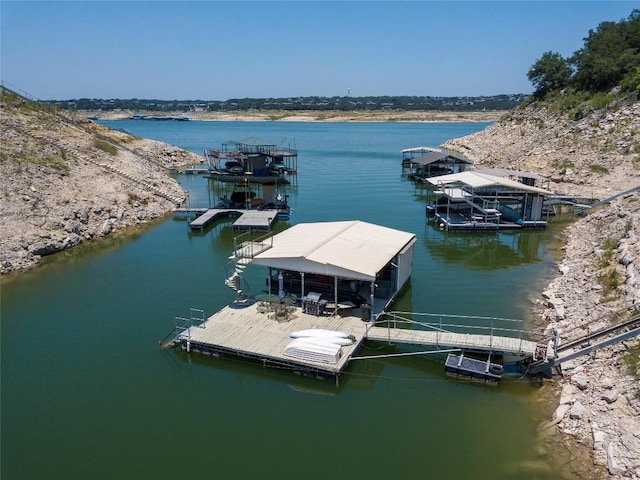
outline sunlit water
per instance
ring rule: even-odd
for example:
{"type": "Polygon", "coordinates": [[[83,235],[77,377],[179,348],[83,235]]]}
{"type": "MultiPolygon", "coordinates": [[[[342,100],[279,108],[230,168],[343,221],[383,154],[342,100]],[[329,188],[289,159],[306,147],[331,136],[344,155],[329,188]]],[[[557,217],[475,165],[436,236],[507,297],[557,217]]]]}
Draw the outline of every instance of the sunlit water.
{"type": "MultiPolygon", "coordinates": [[[[338,385],[229,358],[212,358],[159,348],[158,342],[173,328],[175,316],[188,316],[190,307],[201,308],[209,315],[233,300],[235,294],[224,285],[224,268],[234,243],[230,220],[223,220],[201,233],[189,233],[186,218],[171,217],[126,238],[105,240],[51,257],[36,269],[2,282],[2,479],[226,478],[432,478],[509,479],[558,478],[524,466],[548,460],[538,456],[536,428],[542,417],[537,401],[538,387],[528,382],[506,381],[496,388],[446,379],[441,361],[418,356],[353,362],[338,385]]],[[[417,234],[412,283],[395,305],[396,310],[531,319],[531,300],[550,277],[560,221],[541,231],[464,234],[444,232],[426,221],[424,193],[402,174],[400,149],[433,145],[483,129],[485,124],[453,124],[222,122],[174,122],[119,121],[103,123],[145,137],[157,139],[200,153],[224,142],[252,136],[299,149],[299,174],[287,191],[293,211],[290,221],[278,224],[279,229],[294,223],[359,219],[417,234]]],[[[221,190],[196,174],[177,178],[191,193],[190,206],[207,206],[221,190]]],[[[266,272],[247,269],[253,295],[262,291],[266,272]]],[[[364,354],[402,351],[394,347],[366,345],[364,354]]]]}

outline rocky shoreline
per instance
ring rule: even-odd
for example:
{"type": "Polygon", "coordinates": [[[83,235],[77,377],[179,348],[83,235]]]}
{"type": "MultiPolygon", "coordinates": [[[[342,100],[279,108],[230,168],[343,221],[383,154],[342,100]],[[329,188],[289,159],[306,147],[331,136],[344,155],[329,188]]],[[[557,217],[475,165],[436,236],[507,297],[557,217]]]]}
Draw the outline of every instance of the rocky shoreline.
{"type": "MultiPolygon", "coordinates": [[[[31,108],[27,102],[2,100],[0,142],[0,183],[4,197],[0,213],[2,240],[0,247],[0,275],[33,267],[44,256],[93,239],[116,234],[163,217],[185,199],[186,193],[167,172],[201,162],[199,156],[172,146],[105,129],[80,117],[61,116],[31,108]]],[[[443,147],[467,155],[478,167],[493,166],[536,172],[550,179],[548,188],[554,191],[601,198],[640,185],[640,102],[593,112],[577,122],[532,106],[507,113],[483,132],[447,142],[443,147]]],[[[540,427],[541,442],[540,463],[553,456],[551,445],[564,444],[570,450],[588,449],[594,464],[585,464],[574,458],[572,469],[592,478],[640,479],[640,391],[637,368],[640,352],[637,339],[606,348],[563,366],[564,375],[550,384],[555,408],[554,417],[540,427]]],[[[607,324],[607,316],[624,309],[640,311],[640,195],[637,191],[617,199],[574,222],[565,232],[564,256],[558,267],[558,275],[537,298],[535,314],[548,331],[557,327],[564,342],[607,324]]],[[[475,121],[456,117],[403,117],[327,117],[322,119],[301,115],[262,118],[267,121],[475,121]]],[[[255,115],[211,118],[207,120],[256,120],[255,115]]],[[[476,116],[477,121],[492,121],[489,116],[476,116]]]]}
{"type": "MultiPolygon", "coordinates": [[[[533,106],[516,110],[482,132],[447,142],[444,147],[465,154],[478,166],[500,167],[535,172],[550,179],[549,189],[556,192],[569,193],[602,199],[640,184],[640,102],[593,112],[577,122],[533,106]]],[[[573,472],[585,478],[640,479],[640,339],[636,337],[563,364],[563,377],[556,377],[552,384],[553,418],[541,425],[541,462],[553,456],[553,449],[564,444],[573,472]],[[575,453],[582,450],[590,452],[588,461],[575,453]]],[[[558,274],[536,300],[535,314],[549,335],[557,328],[562,343],[607,326],[615,319],[640,312],[640,192],[636,191],[620,197],[580,218],[564,231],[563,257],[558,267],[558,274]]]]}
{"type": "Polygon", "coordinates": [[[145,224],[162,217],[185,200],[187,194],[167,172],[201,162],[200,156],[173,146],[109,130],[83,118],[44,111],[17,97],[3,95],[0,119],[3,127],[0,133],[0,183],[3,199],[0,209],[1,240],[0,247],[0,275],[31,268],[44,256],[70,248],[96,238],[115,235],[137,225],[145,224]]]}

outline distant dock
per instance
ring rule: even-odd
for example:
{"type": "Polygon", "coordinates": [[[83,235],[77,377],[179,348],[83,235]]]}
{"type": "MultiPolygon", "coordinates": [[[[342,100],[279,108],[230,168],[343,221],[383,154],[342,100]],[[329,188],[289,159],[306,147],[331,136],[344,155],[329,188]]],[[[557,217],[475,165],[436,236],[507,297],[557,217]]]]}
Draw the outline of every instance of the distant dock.
{"type": "Polygon", "coordinates": [[[260,210],[222,209],[192,208],[178,208],[173,211],[177,213],[191,213],[200,214],[197,218],[189,223],[190,230],[202,230],[218,218],[238,217],[232,226],[236,230],[260,230],[269,231],[277,217],[277,213],[276,209],[260,210]]]}

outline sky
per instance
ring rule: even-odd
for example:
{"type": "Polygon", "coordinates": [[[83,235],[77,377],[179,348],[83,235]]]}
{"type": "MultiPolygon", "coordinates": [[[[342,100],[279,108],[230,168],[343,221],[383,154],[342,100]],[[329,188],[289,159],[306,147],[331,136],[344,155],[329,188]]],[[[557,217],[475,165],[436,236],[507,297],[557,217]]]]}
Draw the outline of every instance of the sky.
{"type": "Polygon", "coordinates": [[[603,21],[617,22],[628,17],[634,8],[640,8],[638,1],[541,1],[430,1],[422,0],[398,1],[271,1],[114,1],[23,1],[0,0],[0,78],[6,86],[43,100],[100,99],[225,100],[233,98],[274,98],[312,96],[482,96],[533,92],[526,72],[544,52],[553,51],[567,58],[584,45],[584,38],[603,21]]]}

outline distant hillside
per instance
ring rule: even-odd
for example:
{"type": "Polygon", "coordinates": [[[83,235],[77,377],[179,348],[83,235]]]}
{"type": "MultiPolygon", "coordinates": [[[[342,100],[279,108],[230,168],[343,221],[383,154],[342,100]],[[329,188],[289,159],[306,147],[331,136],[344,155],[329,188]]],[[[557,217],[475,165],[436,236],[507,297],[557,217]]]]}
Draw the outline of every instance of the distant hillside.
{"type": "Polygon", "coordinates": [[[265,111],[361,111],[443,111],[466,112],[508,110],[518,105],[528,97],[524,94],[466,97],[393,96],[363,97],[301,97],[279,98],[254,98],[232,99],[224,101],[184,100],[122,99],[79,99],[45,102],[67,110],[100,111],[126,110],[152,112],[188,112],[192,111],[211,112],[232,112],[252,110],[265,111]]]}

